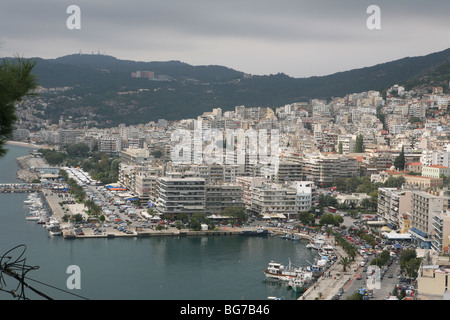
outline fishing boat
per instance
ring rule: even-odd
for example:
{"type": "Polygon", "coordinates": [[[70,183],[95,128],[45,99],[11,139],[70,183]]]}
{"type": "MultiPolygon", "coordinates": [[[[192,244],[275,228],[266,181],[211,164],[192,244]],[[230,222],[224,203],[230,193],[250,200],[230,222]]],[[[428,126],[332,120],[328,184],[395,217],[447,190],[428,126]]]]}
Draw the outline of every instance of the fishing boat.
{"type": "Polygon", "coordinates": [[[59,221],[53,216],[51,216],[46,223],[44,227],[48,230],[53,227],[59,227],[59,221]]]}
{"type": "Polygon", "coordinates": [[[312,273],[315,276],[319,276],[325,272],[327,270],[329,261],[328,260],[327,258],[320,258],[322,259],[318,259],[313,265],[312,263],[308,266],[306,268],[307,271],[312,273]]]}
{"type": "Polygon", "coordinates": [[[309,249],[314,249],[319,250],[325,243],[325,237],[323,236],[317,236],[312,239],[311,239],[309,244],[305,246],[309,249]]]}
{"type": "Polygon", "coordinates": [[[49,229],[49,234],[52,236],[58,236],[62,234],[62,231],[60,227],[58,226],[54,226],[49,229]]]}
{"type": "Polygon", "coordinates": [[[289,240],[297,240],[301,239],[299,237],[295,235],[290,233],[286,233],[285,235],[280,236],[281,238],[289,240]]]}
{"type": "Polygon", "coordinates": [[[269,231],[268,230],[261,227],[258,227],[254,230],[244,230],[240,233],[241,235],[258,236],[268,235],[269,233],[269,231]]]}
{"type": "Polygon", "coordinates": [[[319,248],[318,252],[321,257],[325,256],[328,257],[334,256],[334,248],[330,245],[323,245],[319,248]]]}
{"type": "Polygon", "coordinates": [[[271,261],[268,266],[266,270],[263,271],[266,277],[272,279],[282,280],[285,281],[289,281],[290,278],[299,276],[300,275],[306,271],[302,268],[298,267],[292,265],[290,261],[288,265],[286,266],[282,264],[272,261],[271,261]]]}
{"type": "Polygon", "coordinates": [[[27,216],[26,219],[28,221],[38,221],[40,218],[40,216],[30,215],[31,216],[27,216]]]}
{"type": "Polygon", "coordinates": [[[313,274],[310,272],[306,272],[299,276],[290,278],[288,283],[288,287],[292,289],[294,292],[299,293],[303,293],[309,286],[313,280],[313,274]]]}
{"type": "Polygon", "coordinates": [[[44,216],[40,216],[38,220],[37,219],[37,224],[44,224],[42,225],[46,224],[47,220],[48,219],[44,216]]]}

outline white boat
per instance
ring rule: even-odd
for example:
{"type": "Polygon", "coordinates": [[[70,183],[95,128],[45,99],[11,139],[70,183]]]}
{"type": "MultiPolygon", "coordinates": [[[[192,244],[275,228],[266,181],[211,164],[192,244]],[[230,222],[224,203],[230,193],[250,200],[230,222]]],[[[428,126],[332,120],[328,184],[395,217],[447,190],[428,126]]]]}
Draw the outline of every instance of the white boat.
{"type": "Polygon", "coordinates": [[[28,221],[38,221],[40,218],[40,216],[30,215],[32,216],[27,216],[26,219],[28,221]]]}
{"type": "Polygon", "coordinates": [[[334,248],[330,245],[323,245],[319,248],[318,252],[320,256],[328,256],[326,257],[334,256],[334,248]]]}
{"type": "Polygon", "coordinates": [[[48,219],[47,223],[45,225],[46,228],[48,229],[54,226],[59,226],[59,222],[57,218],[54,216],[50,216],[48,219]]]}
{"type": "Polygon", "coordinates": [[[307,271],[312,273],[318,276],[320,275],[327,270],[328,266],[328,260],[327,258],[323,258],[318,260],[313,264],[310,264],[310,265],[306,267],[307,271]]]}
{"type": "Polygon", "coordinates": [[[312,239],[311,239],[309,244],[305,246],[309,249],[313,249],[318,250],[325,244],[325,237],[323,236],[317,236],[312,239]]]}
{"type": "Polygon", "coordinates": [[[313,280],[313,276],[312,272],[305,272],[300,276],[294,277],[289,279],[288,286],[288,287],[292,288],[293,291],[297,293],[301,293],[305,291],[311,283],[313,280]]]}
{"type": "Polygon", "coordinates": [[[58,226],[54,226],[49,229],[49,234],[52,236],[58,236],[62,234],[61,228],[58,226]]]}
{"type": "Polygon", "coordinates": [[[300,276],[306,271],[302,268],[293,266],[290,261],[287,267],[282,264],[271,261],[268,266],[266,270],[263,271],[267,278],[275,279],[280,280],[289,281],[290,278],[300,276]]]}

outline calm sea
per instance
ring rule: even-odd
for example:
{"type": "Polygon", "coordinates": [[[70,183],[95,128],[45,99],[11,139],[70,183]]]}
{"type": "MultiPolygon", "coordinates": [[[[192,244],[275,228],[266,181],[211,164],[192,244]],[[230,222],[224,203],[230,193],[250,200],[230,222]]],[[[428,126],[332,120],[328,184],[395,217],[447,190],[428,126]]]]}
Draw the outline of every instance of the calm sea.
{"type": "MultiPolygon", "coordinates": [[[[44,228],[34,222],[25,220],[26,208],[23,202],[26,198],[27,194],[0,194],[0,255],[19,245],[24,245],[26,249],[22,257],[26,265],[40,267],[27,273],[27,283],[54,299],[74,299],[78,300],[82,297],[95,300],[238,300],[265,300],[269,296],[283,297],[288,300],[298,298],[295,294],[276,281],[267,281],[262,271],[271,260],[287,264],[289,260],[296,265],[306,265],[314,260],[316,252],[306,249],[306,241],[290,241],[275,237],[220,236],[131,238],[123,239],[65,239],[61,237],[50,237],[44,228]],[[66,269],[72,265],[79,266],[81,273],[81,289],[68,289],[66,283],[70,275],[66,269]]],[[[0,160],[0,182],[17,182],[15,158],[27,154],[29,149],[24,147],[8,146],[9,151],[6,157],[0,160]]],[[[5,275],[3,289],[11,290],[16,288],[17,282],[5,275]]],[[[25,295],[31,299],[44,299],[27,289],[25,295]]],[[[5,300],[15,299],[10,294],[0,291],[0,299],[5,300]]],[[[15,258],[22,253],[17,249],[9,254],[15,258]]]]}

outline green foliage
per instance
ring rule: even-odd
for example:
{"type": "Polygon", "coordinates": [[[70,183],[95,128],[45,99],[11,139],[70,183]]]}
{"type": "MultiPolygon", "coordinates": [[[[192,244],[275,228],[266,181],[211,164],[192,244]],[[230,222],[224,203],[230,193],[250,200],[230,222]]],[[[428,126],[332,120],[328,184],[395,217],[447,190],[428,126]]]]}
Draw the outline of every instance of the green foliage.
{"type": "Polygon", "coordinates": [[[330,99],[343,96],[351,92],[361,92],[376,89],[383,89],[424,75],[433,74],[433,79],[448,79],[448,60],[450,49],[421,57],[413,57],[325,76],[302,78],[296,79],[280,73],[262,76],[245,77],[243,72],[220,66],[192,66],[178,61],[158,62],[146,62],[124,61],[106,55],[84,55],[76,54],[49,60],[40,59],[34,71],[44,87],[68,86],[74,88],[66,93],[69,98],[76,97],[75,99],[65,99],[63,105],[54,103],[47,106],[45,117],[56,122],[62,114],[71,115],[80,115],[80,107],[92,106],[91,111],[97,115],[92,118],[101,124],[111,119],[113,126],[120,123],[135,124],[163,118],[170,120],[195,117],[206,111],[210,111],[212,106],[222,107],[224,111],[231,110],[237,105],[269,107],[280,106],[297,101],[307,101],[314,98],[330,99]],[[171,81],[149,81],[144,79],[131,78],[130,73],[137,70],[152,70],[157,75],[168,75],[171,81]],[[137,94],[117,95],[118,91],[135,91],[139,89],[147,89],[137,94]],[[106,68],[111,72],[101,72],[106,68]]]}
{"type": "Polygon", "coordinates": [[[407,273],[409,277],[416,278],[418,273],[418,270],[420,266],[422,259],[417,257],[416,251],[413,249],[409,249],[405,250],[402,250],[402,252],[400,256],[400,263],[401,269],[407,273]]]}
{"type": "Polygon", "coordinates": [[[323,207],[327,206],[331,206],[336,207],[338,203],[337,199],[336,198],[331,196],[331,195],[320,194],[318,198],[318,205],[323,207]]]}
{"type": "Polygon", "coordinates": [[[226,207],[222,213],[223,216],[227,216],[232,217],[238,220],[245,221],[247,220],[247,216],[243,207],[226,207]]]}
{"type": "Polygon", "coordinates": [[[35,77],[31,73],[36,63],[28,60],[18,59],[14,61],[3,60],[3,62],[0,66],[0,157],[3,157],[7,152],[3,145],[12,133],[16,119],[15,112],[15,103],[20,100],[25,96],[30,94],[31,90],[35,88],[37,84],[35,77]]]}
{"type": "Polygon", "coordinates": [[[76,144],[68,144],[64,145],[64,148],[69,158],[84,158],[88,156],[89,152],[90,151],[89,146],[84,143],[78,143],[76,144]]]}
{"type": "Polygon", "coordinates": [[[357,153],[362,153],[364,152],[363,139],[363,134],[362,136],[361,134],[357,136],[356,141],[354,147],[354,152],[357,153]]]}
{"type": "Polygon", "coordinates": [[[333,214],[326,214],[322,216],[319,222],[320,225],[332,225],[337,226],[344,221],[342,217],[338,215],[334,216],[333,214]]]}
{"type": "Polygon", "coordinates": [[[313,214],[309,212],[300,212],[298,216],[299,221],[304,225],[311,225],[315,222],[315,218],[314,214],[313,214]]]}
{"type": "Polygon", "coordinates": [[[402,145],[402,150],[400,154],[398,155],[394,161],[394,166],[397,170],[402,171],[404,170],[405,166],[405,159],[404,148],[402,145]]]}
{"type": "Polygon", "coordinates": [[[53,149],[39,149],[39,151],[43,156],[47,163],[54,166],[62,164],[66,158],[66,154],[62,152],[57,151],[53,149]]]}
{"type": "Polygon", "coordinates": [[[197,231],[201,230],[201,223],[198,219],[194,218],[191,218],[189,222],[189,228],[195,231],[197,231]]]}
{"type": "Polygon", "coordinates": [[[341,140],[338,145],[338,152],[339,154],[343,154],[343,144],[341,140]]]}

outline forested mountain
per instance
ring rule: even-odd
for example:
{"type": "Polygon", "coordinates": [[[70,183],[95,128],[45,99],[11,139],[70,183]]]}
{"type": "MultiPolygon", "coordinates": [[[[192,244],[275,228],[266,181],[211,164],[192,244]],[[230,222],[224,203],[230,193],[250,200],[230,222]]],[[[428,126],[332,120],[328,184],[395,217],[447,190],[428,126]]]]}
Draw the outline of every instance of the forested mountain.
{"type": "Polygon", "coordinates": [[[307,101],[313,98],[327,99],[369,90],[381,90],[396,84],[411,86],[432,82],[442,86],[447,90],[450,77],[450,49],[420,57],[409,57],[369,67],[351,70],[320,77],[295,78],[282,74],[260,76],[250,75],[222,66],[194,66],[178,61],[154,62],[145,62],[122,60],[109,56],[97,54],[75,54],[53,59],[32,58],[37,63],[33,71],[42,87],[74,87],[64,93],[67,99],[58,99],[58,103],[48,103],[45,116],[56,121],[62,115],[80,116],[89,114],[100,122],[136,124],[161,119],[174,120],[194,117],[213,108],[220,107],[224,110],[231,110],[237,105],[269,107],[275,107],[294,102],[307,101]],[[154,71],[155,79],[131,78],[131,72],[139,71],[154,71]]]}

